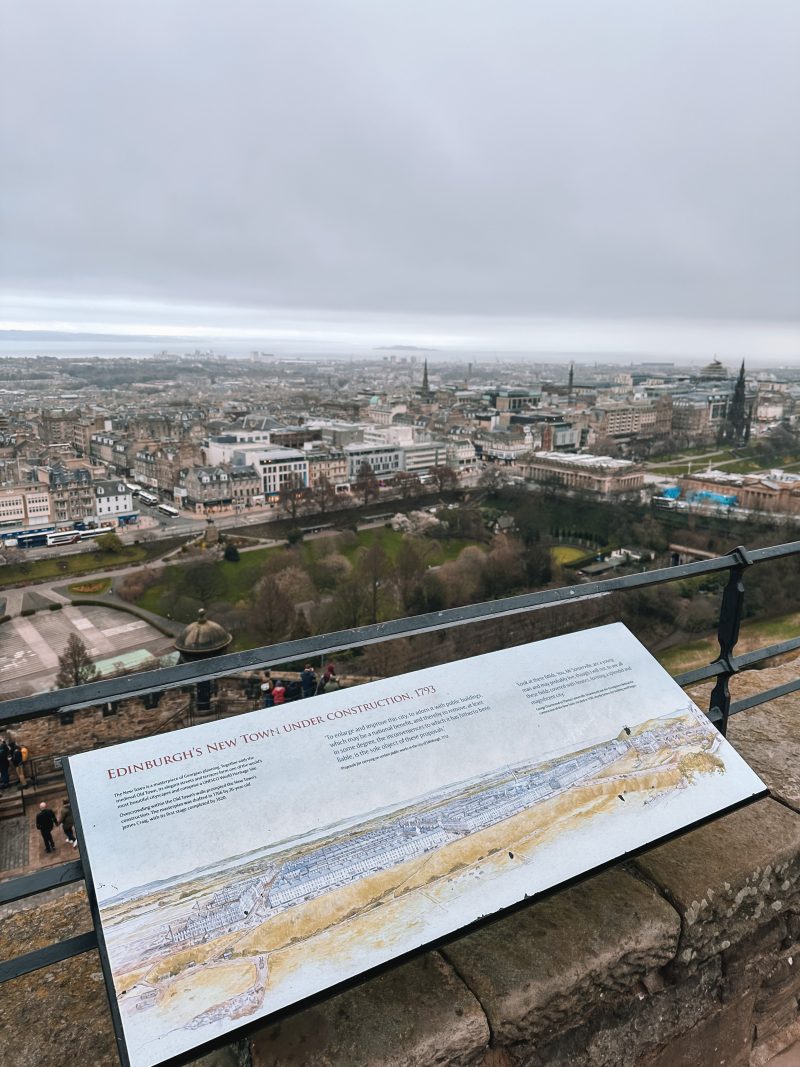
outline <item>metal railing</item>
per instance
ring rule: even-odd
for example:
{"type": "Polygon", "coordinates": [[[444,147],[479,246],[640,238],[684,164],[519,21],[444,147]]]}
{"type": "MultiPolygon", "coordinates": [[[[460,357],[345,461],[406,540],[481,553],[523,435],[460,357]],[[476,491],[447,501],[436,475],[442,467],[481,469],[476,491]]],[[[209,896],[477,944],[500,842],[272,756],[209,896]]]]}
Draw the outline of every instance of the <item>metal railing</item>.
{"type": "MultiPolygon", "coordinates": [[[[588,583],[547,590],[360,627],[140,673],[106,679],[70,689],[64,689],[0,703],[0,728],[58,712],[72,711],[168,689],[388,641],[565,604],[573,604],[607,594],[645,588],[726,571],[730,574],[722,594],[718,626],[719,655],[708,665],[674,676],[681,687],[716,678],[707,715],[724,735],[731,716],[800,689],[800,678],[732,703],[728,683],[734,674],[768,659],[800,649],[800,636],[741,655],[735,655],[744,603],[744,574],[751,566],[800,554],[800,541],[752,550],[741,547],[717,558],[588,583]]],[[[95,948],[97,944],[95,933],[91,931],[0,963],[0,983],[95,948]]],[[[0,883],[0,906],[84,879],[82,863],[78,860],[0,883]]]]}

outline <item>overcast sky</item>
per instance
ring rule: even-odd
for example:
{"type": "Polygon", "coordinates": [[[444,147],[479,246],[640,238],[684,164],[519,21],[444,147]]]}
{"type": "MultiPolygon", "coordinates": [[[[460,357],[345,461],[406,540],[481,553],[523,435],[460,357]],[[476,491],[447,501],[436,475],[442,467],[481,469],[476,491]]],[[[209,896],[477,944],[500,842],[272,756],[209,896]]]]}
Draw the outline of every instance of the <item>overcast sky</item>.
{"type": "Polygon", "coordinates": [[[193,328],[202,335],[321,337],[326,330],[381,343],[493,343],[541,349],[567,336],[590,348],[593,336],[672,344],[800,356],[800,8],[796,0],[582,0],[251,0],[143,0],[121,5],[102,0],[2,0],[0,124],[3,319],[8,325],[170,332],[193,328]]]}

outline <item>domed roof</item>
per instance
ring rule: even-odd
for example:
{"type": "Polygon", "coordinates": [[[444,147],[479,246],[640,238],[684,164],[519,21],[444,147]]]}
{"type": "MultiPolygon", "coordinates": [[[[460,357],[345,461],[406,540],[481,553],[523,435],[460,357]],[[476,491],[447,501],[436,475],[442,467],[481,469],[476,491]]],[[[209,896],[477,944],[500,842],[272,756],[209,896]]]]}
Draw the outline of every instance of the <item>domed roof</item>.
{"type": "Polygon", "coordinates": [[[224,651],[232,640],[232,636],[222,626],[205,617],[205,610],[201,608],[198,612],[198,618],[186,626],[174,643],[177,650],[183,653],[198,655],[224,651]]]}

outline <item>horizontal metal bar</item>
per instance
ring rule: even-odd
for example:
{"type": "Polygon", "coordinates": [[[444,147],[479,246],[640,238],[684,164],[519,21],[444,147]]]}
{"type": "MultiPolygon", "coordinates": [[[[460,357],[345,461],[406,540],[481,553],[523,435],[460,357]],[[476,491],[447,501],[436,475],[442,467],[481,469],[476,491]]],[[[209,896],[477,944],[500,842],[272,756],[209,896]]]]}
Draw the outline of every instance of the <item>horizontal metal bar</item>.
{"type": "MultiPolygon", "coordinates": [[[[753,665],[792,651],[800,649],[800,637],[757,649],[741,655],[732,657],[731,661],[736,671],[747,669],[753,665]]],[[[728,672],[728,666],[717,658],[712,663],[674,676],[676,683],[682,687],[715,677],[728,672]]]]}
{"type": "Polygon", "coordinates": [[[81,861],[77,860],[56,866],[45,868],[31,874],[0,882],[0,905],[10,903],[21,898],[31,896],[59,887],[84,880],[84,871],[81,861]]]}
{"type": "Polygon", "coordinates": [[[97,936],[93,930],[76,936],[0,963],[0,984],[7,981],[95,949],[98,947],[97,936]]]}
{"type": "Polygon", "coordinates": [[[683,687],[715,677],[727,671],[727,667],[718,660],[716,660],[709,664],[674,676],[674,680],[679,686],[683,687]]]}
{"type": "MultiPolygon", "coordinates": [[[[642,588],[725,570],[740,563],[738,553],[732,552],[714,559],[551,590],[546,590],[364,626],[135,674],[93,682],[82,686],[38,694],[34,696],[0,703],[0,725],[22,721],[55,711],[88,707],[110,700],[140,696],[157,689],[165,689],[338,651],[530,611],[540,608],[578,602],[601,595],[633,588],[642,588]]],[[[787,545],[756,551],[751,555],[756,563],[767,550],[776,555],[800,554],[800,541],[787,545]]]]}
{"type": "Polygon", "coordinates": [[[800,637],[798,637],[773,645],[751,651],[735,657],[735,663],[738,669],[744,669],[754,664],[795,650],[800,649],[800,637]]]}
{"type": "Polygon", "coordinates": [[[800,690],[800,677],[775,688],[761,692],[732,703],[729,714],[734,715],[760,705],[800,690]]]}
{"type": "Polygon", "coordinates": [[[751,550],[749,554],[754,563],[762,562],[773,559],[786,557],[794,554],[800,550],[800,541],[794,541],[785,543],[780,545],[770,546],[759,549],[751,550]]]}

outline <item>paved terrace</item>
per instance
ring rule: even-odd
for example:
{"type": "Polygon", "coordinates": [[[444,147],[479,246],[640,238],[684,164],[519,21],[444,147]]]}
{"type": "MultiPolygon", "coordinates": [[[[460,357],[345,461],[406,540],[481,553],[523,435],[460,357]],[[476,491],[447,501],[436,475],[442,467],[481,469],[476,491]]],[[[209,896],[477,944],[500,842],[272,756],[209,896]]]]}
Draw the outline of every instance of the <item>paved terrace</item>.
{"type": "MultiPolygon", "coordinates": [[[[452,1065],[563,1067],[798,1067],[800,1058],[800,936],[800,692],[736,715],[730,722],[729,739],[769,785],[770,796],[462,938],[274,1026],[270,1026],[200,1061],[208,1067],[352,1067],[452,1065]]],[[[5,1048],[14,1048],[14,1067],[60,1067],[65,1046],[76,1060],[107,1067],[118,1063],[98,958],[92,951],[5,984],[0,1002],[0,1030],[5,1048]]],[[[84,891],[69,888],[11,905],[0,911],[0,953],[4,958],[86,930],[90,922],[84,891]]],[[[740,674],[730,683],[736,699],[799,678],[800,658],[782,666],[740,674]]],[[[27,824],[27,870],[45,861],[39,835],[27,824]]],[[[5,823],[5,850],[18,848],[26,825],[5,823]]],[[[58,829],[56,862],[75,856],[58,829]]],[[[701,707],[707,702],[708,686],[691,691],[701,707]]]]}

